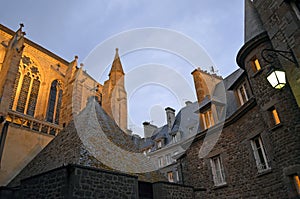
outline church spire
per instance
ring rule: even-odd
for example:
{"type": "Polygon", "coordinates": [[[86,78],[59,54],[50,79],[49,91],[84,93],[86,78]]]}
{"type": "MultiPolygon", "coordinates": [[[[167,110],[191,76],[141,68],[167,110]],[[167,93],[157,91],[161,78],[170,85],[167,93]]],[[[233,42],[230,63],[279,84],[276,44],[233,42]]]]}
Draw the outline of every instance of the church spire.
{"type": "Polygon", "coordinates": [[[260,34],[265,31],[262,22],[258,13],[251,0],[245,0],[245,8],[244,26],[244,40],[245,44],[247,42],[256,36],[260,34]]]}
{"type": "Polygon", "coordinates": [[[111,71],[110,69],[109,77],[112,73],[117,72],[121,72],[123,75],[124,73],[120,59],[118,51],[118,48],[116,48],[116,51],[113,63],[112,64],[111,71]]]}

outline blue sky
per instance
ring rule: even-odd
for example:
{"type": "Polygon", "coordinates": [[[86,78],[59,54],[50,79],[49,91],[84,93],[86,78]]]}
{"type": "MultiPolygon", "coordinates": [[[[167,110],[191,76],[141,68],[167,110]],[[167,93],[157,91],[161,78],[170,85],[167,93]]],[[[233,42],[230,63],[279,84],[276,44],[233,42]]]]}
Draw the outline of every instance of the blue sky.
{"type": "MultiPolygon", "coordinates": [[[[20,1],[11,0],[3,2],[0,14],[0,23],[16,31],[21,22],[25,24],[26,37],[67,60],[71,61],[75,55],[79,55],[79,61],[84,62],[86,71],[102,83],[107,78],[106,74],[97,74],[98,68],[106,72],[108,66],[90,62],[86,59],[93,53],[97,52],[97,46],[118,34],[132,29],[150,27],[165,28],[176,32],[194,41],[204,50],[219,74],[225,77],[238,68],[235,61],[236,55],[243,43],[243,32],[244,10],[243,1],[239,0],[222,1],[218,0],[189,0],[185,1],[173,0],[155,0],[151,1],[139,0],[94,0],[84,1],[70,0],[60,1],[56,0],[48,1],[43,0],[37,1],[30,0],[20,1]]],[[[153,74],[152,84],[150,83],[138,86],[133,84],[132,92],[128,93],[128,105],[130,121],[129,129],[141,134],[141,123],[146,120],[158,125],[164,124],[165,118],[164,108],[168,106],[178,109],[183,106],[185,100],[196,101],[191,73],[197,66],[189,64],[183,59],[171,53],[157,49],[144,49],[123,54],[125,50],[125,44],[114,43],[105,55],[105,59],[113,60],[115,47],[120,47],[121,60],[125,71],[130,77],[140,71],[139,79],[144,75],[143,70],[136,70],[145,67],[157,67],[168,68],[172,71],[169,75],[159,70],[157,74],[153,74]],[[194,92],[180,95],[174,87],[183,88],[184,84],[189,88],[180,90],[188,90],[194,92]]],[[[199,62],[199,67],[209,69],[210,64],[199,62]]],[[[128,83],[139,82],[134,78],[128,79],[128,83]]],[[[136,41],[131,39],[127,43],[136,41]]]]}

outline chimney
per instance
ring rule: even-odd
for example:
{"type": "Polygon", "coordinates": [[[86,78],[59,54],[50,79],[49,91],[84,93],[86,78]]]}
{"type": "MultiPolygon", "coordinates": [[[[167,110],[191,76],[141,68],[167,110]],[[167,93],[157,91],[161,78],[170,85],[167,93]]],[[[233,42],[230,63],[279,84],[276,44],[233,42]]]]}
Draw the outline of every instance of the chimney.
{"type": "Polygon", "coordinates": [[[166,115],[167,119],[166,117],[168,128],[169,126],[169,130],[171,129],[175,120],[175,110],[169,107],[167,107],[166,109],[165,107],[166,115]]]}
{"type": "Polygon", "coordinates": [[[187,101],[185,102],[186,106],[192,105],[191,104],[193,103],[191,101],[187,101]]]}
{"type": "Polygon", "coordinates": [[[157,129],[157,126],[150,124],[150,122],[145,121],[144,123],[143,121],[144,131],[144,137],[147,138],[151,137],[156,129],[157,129]]]}

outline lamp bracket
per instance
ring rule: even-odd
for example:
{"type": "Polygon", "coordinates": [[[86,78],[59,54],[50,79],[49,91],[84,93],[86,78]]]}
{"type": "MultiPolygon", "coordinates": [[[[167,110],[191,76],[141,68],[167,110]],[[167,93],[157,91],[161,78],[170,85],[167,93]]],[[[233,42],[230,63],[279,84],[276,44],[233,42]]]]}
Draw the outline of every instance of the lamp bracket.
{"type": "Polygon", "coordinates": [[[263,49],[261,53],[262,58],[268,63],[274,63],[276,59],[277,55],[279,55],[286,59],[287,60],[293,63],[299,68],[299,64],[292,50],[288,51],[279,50],[269,49],[263,49]]]}

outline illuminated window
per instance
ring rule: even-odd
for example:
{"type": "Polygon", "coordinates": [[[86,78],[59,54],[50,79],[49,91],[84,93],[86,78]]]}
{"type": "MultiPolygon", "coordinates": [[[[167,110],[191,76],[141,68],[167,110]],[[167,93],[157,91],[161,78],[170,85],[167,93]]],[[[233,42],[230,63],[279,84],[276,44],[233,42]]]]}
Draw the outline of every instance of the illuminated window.
{"type": "Polygon", "coordinates": [[[219,155],[210,159],[212,171],[214,184],[216,186],[218,186],[226,184],[225,177],[224,169],[222,163],[220,156],[219,155]]]}
{"type": "Polygon", "coordinates": [[[300,182],[299,175],[293,175],[292,178],[293,184],[294,182],[294,187],[296,191],[296,192],[298,195],[299,197],[300,195],[300,182]]]}
{"type": "Polygon", "coordinates": [[[262,69],[261,68],[259,61],[255,56],[251,61],[252,70],[255,72],[256,72],[262,69]]]}
{"type": "Polygon", "coordinates": [[[245,104],[248,100],[249,99],[248,96],[247,87],[246,83],[244,83],[240,85],[237,89],[237,93],[239,100],[239,101],[241,105],[245,104]]]}
{"type": "Polygon", "coordinates": [[[62,91],[61,84],[58,80],[54,80],[51,85],[51,87],[49,97],[48,106],[47,117],[46,117],[48,122],[52,122],[58,124],[59,124],[59,120],[60,110],[62,98],[62,91]]]}
{"type": "Polygon", "coordinates": [[[213,116],[211,109],[208,110],[202,113],[201,114],[202,119],[204,128],[205,129],[209,128],[214,125],[214,121],[213,116]]]}
{"type": "Polygon", "coordinates": [[[34,116],[37,102],[40,84],[40,74],[38,69],[30,59],[29,57],[24,56],[21,60],[18,73],[17,73],[10,103],[10,108],[19,112],[25,114],[32,116],[34,116]]]}
{"type": "Polygon", "coordinates": [[[276,125],[280,124],[280,118],[279,118],[277,110],[273,107],[270,109],[270,111],[272,115],[274,125],[276,125]]]}
{"type": "Polygon", "coordinates": [[[174,182],[173,173],[172,171],[171,171],[167,173],[168,177],[168,181],[170,182],[174,182]]]}
{"type": "Polygon", "coordinates": [[[256,162],[257,168],[259,172],[269,169],[270,167],[268,163],[265,151],[262,140],[260,136],[258,136],[251,140],[251,143],[254,155],[256,162]]]}

